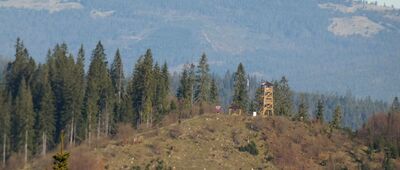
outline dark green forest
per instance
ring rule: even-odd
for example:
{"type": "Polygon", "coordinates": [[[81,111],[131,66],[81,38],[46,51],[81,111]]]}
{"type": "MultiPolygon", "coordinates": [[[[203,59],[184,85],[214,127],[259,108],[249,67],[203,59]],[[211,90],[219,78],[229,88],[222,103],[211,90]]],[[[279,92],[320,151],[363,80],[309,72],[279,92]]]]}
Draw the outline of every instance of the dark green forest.
{"type": "MultiPolygon", "coordinates": [[[[169,72],[167,63],[154,60],[150,48],[138,58],[129,76],[125,76],[122,58],[118,49],[115,53],[114,59],[110,63],[107,59],[102,43],[98,42],[95,48],[88,53],[82,45],[76,54],[68,50],[68,46],[64,43],[56,45],[48,51],[45,63],[37,63],[31,56],[21,40],[17,39],[15,46],[15,59],[7,64],[1,79],[0,102],[0,113],[1,157],[5,160],[14,154],[24,154],[25,161],[36,155],[45,155],[49,150],[53,150],[60,142],[61,131],[65,132],[65,144],[72,146],[86,143],[91,146],[94,140],[104,137],[111,137],[117,133],[117,124],[126,122],[136,128],[146,128],[157,126],[168,114],[177,114],[182,119],[212,111],[216,105],[222,105],[225,110],[233,104],[250,113],[258,110],[260,104],[259,99],[260,92],[258,88],[262,80],[255,76],[248,75],[244,65],[240,63],[234,72],[227,71],[224,75],[212,72],[209,67],[206,54],[200,55],[198,63],[187,63],[178,74],[169,72]],[[84,62],[89,59],[91,64],[86,68],[84,62]]],[[[319,119],[328,122],[335,122],[335,126],[345,127],[354,130],[359,128],[375,113],[388,111],[388,104],[382,101],[377,101],[370,98],[356,98],[349,92],[346,96],[295,92],[290,89],[289,81],[285,76],[278,80],[270,80],[274,85],[275,114],[291,117],[295,119],[299,117],[309,120],[319,119]]]]}

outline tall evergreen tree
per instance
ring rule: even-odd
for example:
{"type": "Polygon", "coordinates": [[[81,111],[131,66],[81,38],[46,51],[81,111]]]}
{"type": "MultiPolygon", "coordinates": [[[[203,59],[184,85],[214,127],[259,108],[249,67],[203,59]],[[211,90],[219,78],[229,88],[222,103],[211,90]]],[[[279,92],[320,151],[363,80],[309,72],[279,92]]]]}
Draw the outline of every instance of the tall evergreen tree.
{"type": "Polygon", "coordinates": [[[163,111],[162,104],[162,96],[160,95],[162,87],[162,83],[160,81],[162,77],[161,74],[161,69],[157,62],[156,62],[153,68],[154,91],[154,94],[152,102],[153,106],[154,117],[155,121],[159,121],[161,119],[161,115],[163,111]]]}
{"type": "Polygon", "coordinates": [[[71,139],[74,135],[75,119],[76,115],[80,113],[81,106],[78,102],[80,98],[78,96],[82,94],[82,83],[75,80],[80,77],[77,74],[77,70],[74,59],[72,55],[68,53],[68,46],[64,43],[60,45],[58,44],[54,47],[53,54],[48,58],[48,62],[50,73],[50,80],[54,96],[55,96],[55,121],[55,134],[53,140],[58,143],[60,133],[62,129],[66,129],[71,139]]]}
{"type": "Polygon", "coordinates": [[[111,76],[112,83],[115,90],[115,93],[117,97],[117,102],[120,103],[121,103],[123,92],[124,92],[123,83],[125,76],[124,78],[123,66],[121,56],[119,50],[118,48],[114,57],[113,63],[112,63],[110,72],[111,76]]]}
{"type": "Polygon", "coordinates": [[[28,51],[24,46],[23,42],[18,38],[15,46],[16,50],[15,55],[15,60],[7,65],[7,68],[5,73],[6,83],[6,89],[7,93],[11,95],[12,102],[13,102],[18,94],[18,90],[20,89],[20,85],[24,80],[26,84],[29,84],[31,77],[34,72],[36,66],[34,61],[29,55],[28,51]]]}
{"type": "Polygon", "coordinates": [[[191,107],[194,103],[195,87],[196,76],[195,73],[195,66],[194,64],[190,64],[188,65],[187,66],[188,71],[187,84],[187,88],[186,86],[187,92],[187,96],[189,100],[188,100],[191,107]]]}
{"type": "Polygon", "coordinates": [[[6,99],[5,101],[5,96],[0,90],[0,138],[1,146],[0,146],[2,162],[2,167],[4,168],[6,164],[6,159],[9,153],[6,151],[9,150],[10,142],[10,135],[11,125],[10,120],[11,122],[10,108],[9,104],[6,99]]]}
{"type": "Polygon", "coordinates": [[[216,82],[216,81],[213,77],[211,80],[210,95],[210,97],[209,98],[211,103],[215,104],[219,104],[219,97],[218,88],[216,82]]]}
{"type": "Polygon", "coordinates": [[[160,68],[157,63],[156,63],[154,67],[153,75],[155,87],[155,94],[153,100],[153,107],[155,108],[156,116],[155,116],[156,121],[160,121],[164,115],[166,111],[168,103],[167,102],[167,97],[169,89],[169,77],[167,67],[165,63],[162,67],[164,68],[160,68]]]}
{"type": "Polygon", "coordinates": [[[247,110],[248,99],[247,88],[247,82],[245,70],[241,62],[238,66],[236,73],[235,71],[234,82],[234,90],[233,101],[233,105],[237,106],[244,111],[245,110],[247,110]]]}
{"type": "MultiPolygon", "coordinates": [[[[52,138],[55,132],[55,121],[54,117],[55,113],[54,100],[54,96],[51,87],[49,77],[49,72],[48,65],[43,65],[39,67],[38,72],[39,76],[37,78],[38,82],[36,86],[36,93],[40,93],[40,97],[35,98],[38,104],[38,107],[36,111],[35,122],[35,146],[41,145],[41,147],[35,147],[37,148],[41,148],[41,152],[43,156],[46,155],[47,149],[53,147],[54,145],[52,138]]],[[[38,150],[35,152],[37,153],[40,151],[38,150]]],[[[38,94],[35,95],[39,96],[38,94]]]]}
{"type": "Polygon", "coordinates": [[[144,57],[143,64],[143,83],[145,88],[144,89],[144,94],[142,100],[143,105],[142,106],[141,113],[141,117],[142,123],[146,123],[147,127],[151,125],[154,119],[153,110],[153,103],[152,103],[154,95],[154,85],[153,64],[153,59],[152,54],[150,49],[148,49],[144,57]]]}
{"type": "Polygon", "coordinates": [[[198,65],[197,68],[195,80],[195,89],[194,98],[195,102],[199,102],[200,103],[209,101],[210,93],[210,83],[209,66],[207,62],[207,57],[204,52],[201,57],[198,65]]]}
{"type": "Polygon", "coordinates": [[[317,103],[315,115],[316,115],[316,121],[320,123],[324,123],[324,107],[323,100],[321,99],[319,99],[317,103]]]}
{"type": "Polygon", "coordinates": [[[252,102],[250,111],[252,112],[256,111],[256,112],[260,111],[263,105],[263,88],[261,86],[256,89],[256,91],[255,96],[252,102]]]}
{"type": "Polygon", "coordinates": [[[135,125],[137,126],[144,122],[148,126],[151,124],[154,118],[153,115],[153,105],[152,101],[153,101],[155,85],[153,76],[153,59],[152,54],[150,49],[148,49],[145,55],[140,57],[135,65],[132,79],[130,83],[129,82],[130,88],[129,86],[128,92],[131,98],[132,102],[132,106],[135,110],[135,114],[138,116],[135,116],[135,125]]]}
{"type": "Polygon", "coordinates": [[[331,127],[334,128],[340,128],[340,126],[342,119],[342,114],[341,107],[338,105],[337,105],[334,111],[333,119],[331,123],[331,127]]]}
{"type": "Polygon", "coordinates": [[[121,121],[125,118],[127,118],[127,116],[123,115],[127,112],[124,112],[124,108],[123,108],[125,105],[123,101],[123,98],[125,94],[124,87],[123,83],[125,78],[124,74],[122,61],[119,49],[117,49],[113,62],[111,65],[110,71],[111,79],[114,91],[115,101],[113,112],[114,113],[113,118],[114,118],[111,122],[111,129],[112,133],[115,133],[116,129],[116,123],[121,121]]]}
{"type": "Polygon", "coordinates": [[[398,97],[395,97],[390,108],[389,112],[390,114],[394,114],[396,113],[400,114],[400,103],[398,97]]]}
{"type": "Polygon", "coordinates": [[[109,123],[111,115],[110,112],[112,108],[111,105],[113,93],[111,80],[110,75],[107,68],[107,64],[106,57],[104,51],[103,45],[99,41],[92,53],[92,57],[87,77],[87,86],[84,99],[84,103],[86,119],[88,123],[87,130],[87,134],[89,141],[89,145],[91,142],[93,133],[96,132],[96,137],[99,138],[102,131],[108,136],[109,130],[109,123]],[[101,126],[104,125],[104,127],[101,126]]]}
{"type": "Polygon", "coordinates": [[[73,123],[71,122],[74,126],[72,126],[73,129],[72,142],[74,145],[76,141],[80,142],[84,140],[85,136],[85,127],[87,126],[84,113],[82,110],[85,94],[85,86],[86,88],[85,79],[85,52],[82,44],[78,52],[77,58],[74,69],[75,74],[74,85],[74,94],[75,98],[74,103],[73,109],[74,107],[74,112],[73,123]]]}
{"type": "Polygon", "coordinates": [[[193,71],[194,65],[192,64],[189,64],[185,65],[181,74],[180,81],[180,85],[178,88],[177,94],[177,98],[185,103],[187,104],[185,105],[190,105],[192,104],[193,94],[193,88],[194,84],[193,77],[193,71]]]}
{"type": "Polygon", "coordinates": [[[33,146],[34,128],[34,115],[32,97],[30,89],[26,84],[25,81],[22,81],[16,100],[14,108],[14,115],[12,118],[12,129],[13,139],[12,143],[14,147],[14,151],[19,152],[24,152],[24,160],[26,164],[29,155],[28,151],[32,151],[33,146]]]}
{"type": "Polygon", "coordinates": [[[167,64],[165,61],[161,69],[161,79],[160,84],[161,88],[160,88],[161,90],[159,95],[160,95],[163,101],[162,102],[163,110],[165,111],[169,105],[167,97],[168,97],[170,89],[170,77],[167,64]]]}
{"type": "Polygon", "coordinates": [[[298,111],[297,120],[304,121],[308,120],[308,110],[309,106],[308,105],[308,101],[305,95],[303,94],[301,94],[300,97],[300,102],[298,107],[298,111]]]}
{"type": "Polygon", "coordinates": [[[290,115],[292,112],[292,93],[289,86],[288,81],[284,75],[279,82],[274,84],[276,85],[274,89],[275,105],[275,110],[277,115],[290,116],[290,115]]]}

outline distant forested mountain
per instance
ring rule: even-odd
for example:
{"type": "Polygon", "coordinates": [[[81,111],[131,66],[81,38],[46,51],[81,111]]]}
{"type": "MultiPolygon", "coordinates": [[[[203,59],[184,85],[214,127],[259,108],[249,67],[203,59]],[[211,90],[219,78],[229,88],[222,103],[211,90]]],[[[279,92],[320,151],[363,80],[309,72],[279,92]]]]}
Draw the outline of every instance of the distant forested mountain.
{"type": "Polygon", "coordinates": [[[208,55],[211,67],[217,75],[223,76],[226,69],[233,70],[240,61],[247,66],[248,73],[267,79],[278,79],[285,74],[291,81],[293,88],[298,91],[317,92],[337,92],[343,95],[350,89],[355,96],[369,96],[387,101],[400,94],[400,68],[398,64],[400,60],[400,11],[396,9],[345,0],[276,0],[248,2],[237,0],[198,1],[192,0],[183,2],[177,0],[165,1],[161,0],[149,1],[127,1],[115,0],[103,1],[99,0],[61,1],[52,6],[29,6],[35,3],[17,4],[21,1],[0,1],[0,21],[4,26],[0,28],[0,53],[9,56],[13,55],[14,40],[19,36],[24,40],[32,55],[39,62],[45,61],[48,48],[59,42],[66,42],[73,51],[77,51],[82,42],[85,47],[93,47],[99,39],[108,47],[106,53],[109,58],[118,47],[124,59],[125,72],[129,73],[138,57],[148,48],[154,49],[157,60],[166,62],[171,65],[171,71],[180,71],[183,64],[194,62],[204,51],[208,55]]]}

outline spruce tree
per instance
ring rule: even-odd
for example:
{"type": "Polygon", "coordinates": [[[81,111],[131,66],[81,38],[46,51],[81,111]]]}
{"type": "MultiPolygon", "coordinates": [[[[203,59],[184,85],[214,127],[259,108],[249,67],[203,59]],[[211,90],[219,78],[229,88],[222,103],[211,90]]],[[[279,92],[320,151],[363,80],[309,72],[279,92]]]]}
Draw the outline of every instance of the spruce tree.
{"type": "Polygon", "coordinates": [[[317,103],[316,110],[316,121],[320,123],[324,123],[324,107],[323,100],[321,99],[319,99],[317,103]]]}
{"type": "Polygon", "coordinates": [[[75,68],[74,73],[75,71],[75,80],[74,78],[75,87],[74,92],[75,100],[73,108],[74,108],[74,113],[75,113],[73,118],[74,122],[73,131],[73,139],[72,143],[75,144],[76,141],[79,142],[83,141],[85,137],[85,127],[87,126],[84,113],[82,110],[84,100],[86,83],[85,85],[85,52],[83,46],[82,44],[79,50],[76,61],[74,68],[75,68]]]}
{"type": "Polygon", "coordinates": [[[114,113],[111,128],[112,133],[115,133],[116,129],[116,123],[119,122],[128,117],[124,115],[127,112],[124,112],[124,108],[123,108],[125,105],[123,101],[123,98],[125,94],[124,89],[124,85],[123,85],[125,77],[124,74],[122,61],[119,49],[117,49],[113,62],[111,65],[110,71],[111,79],[114,91],[115,101],[113,112],[114,113]]]}
{"type": "Polygon", "coordinates": [[[262,87],[258,87],[256,90],[255,96],[253,102],[252,100],[252,105],[250,111],[255,112],[253,111],[257,112],[262,110],[261,109],[263,106],[263,89],[262,87]]]}
{"type": "Polygon", "coordinates": [[[390,114],[400,114],[400,103],[398,97],[395,97],[390,108],[389,113],[390,114]]]}
{"type": "Polygon", "coordinates": [[[307,121],[308,119],[308,108],[309,108],[307,99],[305,95],[306,94],[301,94],[300,97],[300,102],[298,107],[298,111],[297,120],[302,121],[307,121]]]}
{"type": "Polygon", "coordinates": [[[277,114],[277,115],[290,116],[292,112],[292,93],[289,86],[288,81],[284,75],[277,84],[274,84],[278,86],[274,86],[274,95],[276,95],[276,100],[274,100],[276,104],[275,105],[275,110],[277,114]]]}
{"type": "Polygon", "coordinates": [[[34,72],[29,72],[31,71],[27,69],[29,62],[29,55],[27,50],[24,46],[23,42],[18,38],[15,47],[16,51],[15,52],[15,60],[12,62],[8,63],[8,65],[5,73],[6,83],[6,90],[8,95],[9,93],[12,97],[12,101],[14,101],[18,93],[19,88],[20,90],[20,85],[22,81],[26,81],[25,83],[30,80],[27,78],[34,72]]]}
{"type": "Polygon", "coordinates": [[[26,164],[29,155],[28,151],[32,151],[33,146],[34,128],[34,118],[35,114],[33,110],[33,106],[32,97],[30,89],[26,84],[25,81],[22,81],[16,100],[14,108],[14,113],[12,119],[12,129],[13,139],[12,143],[14,146],[14,151],[19,152],[23,151],[25,155],[24,158],[26,164]]]}
{"type": "Polygon", "coordinates": [[[69,54],[67,45],[64,43],[60,45],[58,44],[54,47],[53,54],[48,58],[48,62],[50,73],[50,80],[54,96],[55,96],[55,129],[54,141],[58,143],[60,132],[63,129],[68,126],[67,130],[70,138],[70,143],[71,145],[74,134],[75,122],[76,115],[80,114],[81,106],[81,101],[79,96],[82,95],[83,83],[76,80],[79,78],[77,70],[73,56],[69,54]]]}
{"type": "Polygon", "coordinates": [[[40,100],[40,111],[38,112],[37,121],[37,137],[42,141],[37,143],[42,145],[41,150],[42,148],[42,155],[46,155],[47,149],[48,148],[52,148],[54,145],[52,138],[54,136],[55,130],[55,121],[54,116],[55,112],[54,101],[54,96],[50,86],[49,73],[48,67],[49,66],[45,65],[43,67],[43,71],[41,76],[40,79],[42,83],[42,90],[41,90],[43,94],[41,99],[40,100]]]}
{"type": "Polygon", "coordinates": [[[9,138],[10,140],[11,121],[10,108],[9,104],[5,98],[5,95],[0,90],[0,141],[1,145],[0,146],[2,162],[2,167],[4,168],[6,163],[6,159],[8,155],[7,149],[8,150],[9,150],[8,146],[10,146],[9,143],[10,143],[9,138]]]}
{"type": "Polygon", "coordinates": [[[154,64],[153,71],[154,89],[154,95],[152,103],[153,101],[153,106],[156,110],[154,111],[157,112],[161,111],[162,107],[161,105],[162,101],[160,94],[162,87],[162,82],[160,82],[162,78],[161,73],[161,69],[157,62],[154,64]]]}
{"type": "Polygon", "coordinates": [[[154,119],[153,110],[152,105],[153,107],[153,103],[152,103],[154,95],[154,85],[155,87],[153,76],[153,59],[152,54],[150,49],[149,48],[144,56],[143,63],[143,84],[145,88],[144,89],[142,101],[143,103],[141,111],[141,117],[142,123],[146,123],[147,127],[151,125],[154,119]]]}
{"type": "Polygon", "coordinates": [[[168,98],[167,98],[169,94],[170,87],[170,77],[168,69],[167,63],[165,62],[162,67],[161,70],[161,79],[160,83],[159,81],[161,88],[159,96],[160,95],[162,99],[162,105],[164,112],[166,111],[169,104],[168,102],[168,98]]]}
{"type": "Polygon", "coordinates": [[[123,93],[124,93],[123,83],[125,76],[124,78],[123,66],[121,56],[118,48],[114,57],[113,63],[112,63],[110,72],[111,76],[112,83],[115,90],[115,93],[117,97],[117,103],[121,103],[123,93]]]}
{"type": "Polygon", "coordinates": [[[153,100],[155,88],[154,74],[153,69],[153,59],[152,54],[150,49],[148,49],[145,55],[140,57],[135,65],[133,76],[129,84],[128,90],[128,94],[132,101],[132,107],[134,108],[136,116],[135,117],[135,125],[137,126],[144,122],[148,127],[154,119],[153,114],[153,100]]]}
{"type": "Polygon", "coordinates": [[[70,155],[68,152],[64,152],[64,133],[65,132],[61,131],[60,138],[61,143],[61,147],[60,152],[56,153],[57,154],[53,156],[53,170],[68,170],[68,159],[70,155]]]}
{"type": "Polygon", "coordinates": [[[197,68],[195,80],[195,89],[194,98],[195,102],[201,103],[204,102],[208,102],[209,100],[210,94],[209,96],[210,90],[210,83],[209,66],[207,62],[207,56],[203,53],[201,57],[198,65],[197,68]]]}
{"type": "Polygon", "coordinates": [[[196,81],[195,72],[195,65],[193,64],[189,64],[187,69],[188,69],[187,85],[186,89],[187,91],[187,98],[190,106],[192,106],[194,103],[195,85],[195,79],[196,81]]]}
{"type": "Polygon", "coordinates": [[[93,133],[96,132],[96,136],[98,139],[103,131],[107,137],[109,130],[109,123],[111,116],[110,112],[112,109],[112,105],[111,107],[113,93],[111,80],[109,72],[107,68],[107,64],[106,57],[104,51],[103,45],[99,41],[92,53],[92,56],[87,77],[87,85],[84,100],[85,113],[86,119],[88,123],[87,130],[90,145],[93,133]],[[101,127],[102,124],[105,127],[101,127]]]}
{"type": "Polygon", "coordinates": [[[234,86],[233,105],[236,106],[237,106],[244,111],[247,110],[248,99],[247,88],[247,83],[246,74],[243,66],[241,62],[238,66],[236,73],[235,71],[234,82],[234,86]]]}
{"type": "Polygon", "coordinates": [[[341,107],[338,105],[337,105],[334,111],[332,123],[331,121],[331,127],[334,128],[340,128],[340,126],[342,119],[342,114],[341,107]]]}
{"type": "Polygon", "coordinates": [[[215,78],[212,78],[211,83],[210,92],[210,96],[209,98],[211,103],[215,104],[219,104],[219,96],[218,89],[215,78]]]}
{"type": "Polygon", "coordinates": [[[189,106],[191,106],[193,99],[193,88],[194,84],[193,73],[194,65],[192,64],[188,64],[184,66],[184,67],[180,77],[180,86],[178,87],[177,96],[178,100],[181,100],[184,105],[189,106]]]}

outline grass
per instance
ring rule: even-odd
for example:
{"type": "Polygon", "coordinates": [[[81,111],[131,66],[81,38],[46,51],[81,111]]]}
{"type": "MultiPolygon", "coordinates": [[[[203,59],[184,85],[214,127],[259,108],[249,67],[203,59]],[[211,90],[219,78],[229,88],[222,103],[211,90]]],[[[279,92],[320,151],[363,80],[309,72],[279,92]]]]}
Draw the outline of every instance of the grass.
{"type": "MultiPolygon", "coordinates": [[[[90,163],[90,165],[83,164],[82,168],[76,167],[70,169],[94,169],[87,166],[96,166],[96,169],[131,169],[139,167],[144,170],[146,166],[154,170],[162,163],[163,167],[175,169],[259,169],[330,169],[334,167],[339,167],[351,169],[356,169],[360,166],[360,162],[367,162],[371,169],[380,168],[382,155],[374,154],[371,161],[365,151],[366,147],[356,141],[350,140],[349,136],[344,132],[336,130],[330,136],[326,131],[326,126],[315,124],[291,121],[284,117],[258,118],[209,114],[196,117],[155,129],[127,132],[116,139],[105,142],[94,150],[80,146],[71,151],[71,164],[82,164],[82,161],[90,163]]],[[[33,164],[33,169],[46,169],[37,164],[33,164]]]]}

